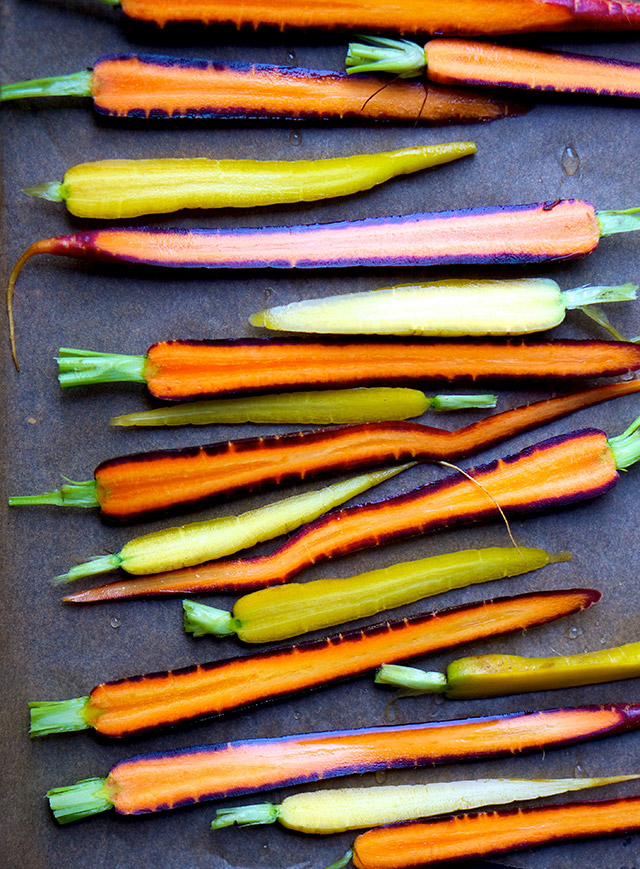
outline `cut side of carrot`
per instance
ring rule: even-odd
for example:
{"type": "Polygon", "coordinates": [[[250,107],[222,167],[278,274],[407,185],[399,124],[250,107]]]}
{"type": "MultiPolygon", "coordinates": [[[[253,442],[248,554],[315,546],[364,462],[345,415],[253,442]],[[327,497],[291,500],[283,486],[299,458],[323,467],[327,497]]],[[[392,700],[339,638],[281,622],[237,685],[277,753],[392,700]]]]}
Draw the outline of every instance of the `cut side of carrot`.
{"type": "Polygon", "coordinates": [[[548,844],[555,844],[606,835],[619,835],[640,830],[640,796],[606,801],[597,801],[479,813],[423,822],[410,822],[371,830],[357,837],[354,846],[353,863],[359,869],[401,869],[417,866],[439,866],[468,859],[475,859],[548,844]]]}
{"type": "Polygon", "coordinates": [[[534,593],[471,604],[415,616],[256,654],[196,665],[173,671],[130,677],[96,686],[78,713],[78,699],[70,700],[72,727],[64,727],[61,707],[66,701],[52,701],[52,706],[56,716],[53,728],[48,730],[42,716],[47,712],[46,704],[36,704],[32,736],[76,728],[78,716],[104,736],[118,737],[218,715],[360,675],[377,667],[385,660],[401,660],[469,642],[473,640],[519,630],[578,612],[600,599],[600,593],[592,589],[574,589],[562,591],[534,593]]]}
{"type": "MultiPolygon", "coordinates": [[[[107,798],[119,814],[139,814],[157,811],[310,781],[386,769],[412,767],[538,751],[632,730],[640,727],[640,704],[619,704],[604,707],[592,706],[509,714],[490,717],[413,725],[393,726],[238,741],[137,756],[120,761],[112,767],[106,779],[92,781],[101,784],[101,801],[107,798]]],[[[55,797],[78,786],[50,791],[55,797]]],[[[97,812],[109,807],[101,804],[97,812]]]]}
{"type": "Polygon", "coordinates": [[[362,0],[338,4],[323,0],[299,0],[293,3],[282,0],[247,0],[240,5],[228,0],[121,0],[124,13],[131,18],[154,23],[162,27],[173,22],[201,22],[205,24],[230,24],[237,27],[266,25],[278,28],[316,28],[350,30],[372,29],[406,33],[434,33],[450,35],[485,35],[564,30],[602,29],[627,30],[640,28],[640,13],[636,3],[601,0],[482,0],[458,0],[453,4],[444,0],[392,0],[383,4],[362,0]]]}
{"type": "MultiPolygon", "coordinates": [[[[543,441],[516,454],[450,476],[396,497],[334,512],[304,527],[271,554],[247,559],[212,562],[193,569],[184,569],[95,588],[66,597],[67,601],[77,603],[159,594],[176,594],[188,592],[237,591],[282,583],[312,564],[391,542],[461,525],[493,520],[499,517],[498,504],[506,517],[527,516],[598,496],[614,486],[619,478],[614,454],[604,432],[593,429],[585,429],[543,441]]],[[[637,449],[637,435],[630,438],[637,449]]]]}

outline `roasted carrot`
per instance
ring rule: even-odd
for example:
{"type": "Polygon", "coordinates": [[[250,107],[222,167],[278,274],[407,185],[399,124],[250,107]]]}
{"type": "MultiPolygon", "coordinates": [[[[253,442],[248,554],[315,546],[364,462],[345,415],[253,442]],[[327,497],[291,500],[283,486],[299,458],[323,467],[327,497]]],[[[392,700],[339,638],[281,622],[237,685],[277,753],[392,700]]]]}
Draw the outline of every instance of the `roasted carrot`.
{"type": "Polygon", "coordinates": [[[62,182],[48,182],[26,189],[25,193],[52,201],[64,201],[70,213],[87,218],[114,219],[197,208],[247,207],[316,200],[352,194],[383,183],[391,178],[444,164],[476,152],[473,142],[452,142],[438,145],[409,147],[399,150],[309,161],[221,160],[205,158],[174,158],[131,160],[106,160],[76,165],[67,171],[62,182]]]}
{"type": "Polygon", "coordinates": [[[579,200],[559,200],[545,203],[384,217],[324,224],[230,229],[116,228],[93,230],[40,240],[29,247],[18,260],[10,277],[7,294],[12,349],[15,355],[12,309],[15,280],[27,261],[36,254],[49,254],[95,261],[129,263],[175,268],[321,268],[375,266],[419,266],[469,263],[478,264],[536,263],[575,258],[594,251],[601,237],[640,229],[640,216],[636,210],[596,212],[590,203],[579,200]]]}
{"type": "Polygon", "coordinates": [[[228,0],[180,0],[169,3],[164,0],[103,0],[111,5],[121,5],[126,16],[163,27],[173,22],[201,22],[205,24],[230,24],[237,27],[267,25],[282,30],[286,28],[363,29],[386,30],[413,33],[434,33],[452,35],[480,35],[575,30],[632,30],[640,27],[640,11],[634,1],[610,2],[606,0],[458,0],[454,4],[444,0],[393,0],[384,4],[361,0],[338,4],[325,0],[301,0],[285,3],[280,0],[246,0],[241,4],[228,0]]]}
{"type": "Polygon", "coordinates": [[[635,299],[638,287],[632,284],[617,286],[582,286],[562,292],[556,281],[541,278],[504,280],[475,280],[453,279],[429,283],[417,283],[370,291],[301,301],[264,310],[249,317],[252,325],[275,330],[313,333],[459,336],[514,335],[546,330],[560,324],[564,319],[566,310],[583,309],[589,305],[635,299]]]}
{"type": "Polygon", "coordinates": [[[423,822],[412,822],[373,829],[357,837],[353,850],[353,861],[357,869],[400,869],[417,866],[440,866],[468,859],[474,859],[566,841],[635,832],[640,830],[640,795],[615,800],[586,802],[479,813],[423,822]]]}
{"type": "Polygon", "coordinates": [[[112,808],[122,814],[141,814],[304,782],[383,769],[414,767],[544,750],[637,729],[640,725],[640,703],[603,706],[589,706],[502,715],[414,725],[390,726],[239,741],[136,756],[114,764],[106,778],[96,778],[48,791],[50,805],[59,823],[66,823],[112,808]]]}
{"type": "Polygon", "coordinates": [[[57,582],[67,582],[78,578],[107,572],[119,568],[131,574],[144,574],[174,569],[227,555],[285,534],[316,518],[336,506],[391,478],[412,465],[405,465],[398,468],[370,472],[327,487],[323,489],[291,497],[241,514],[216,518],[151,532],[128,541],[119,552],[93,557],[87,562],[76,565],[66,573],[56,577],[57,582]]]}
{"type": "Polygon", "coordinates": [[[540,592],[475,603],[419,615],[256,654],[190,666],[183,669],[126,678],[96,686],[88,697],[32,704],[31,736],[93,728],[103,735],[116,737],[222,714],[363,674],[380,665],[389,654],[392,660],[402,660],[486,637],[518,630],[578,612],[599,600],[601,593],[592,589],[573,589],[556,592],[540,592]]]}
{"type": "Polygon", "coordinates": [[[69,596],[64,600],[80,603],[157,594],[212,591],[237,591],[282,583],[312,564],[368,548],[430,532],[460,525],[493,520],[499,516],[497,504],[506,516],[528,516],[598,496],[614,486],[618,479],[618,470],[629,466],[640,458],[640,416],[623,434],[608,440],[603,431],[586,429],[545,440],[518,453],[450,476],[396,497],[338,511],[306,526],[271,554],[247,559],[213,562],[195,569],[187,569],[111,584],[69,596]]]}
{"type": "Polygon", "coordinates": [[[324,579],[303,583],[289,583],[260,590],[237,600],[231,612],[188,600],[183,601],[185,630],[197,637],[205,635],[226,636],[236,634],[243,642],[256,643],[270,642],[360,619],[454,589],[517,575],[572,558],[568,552],[553,554],[540,549],[511,546],[507,548],[493,547],[480,550],[468,550],[406,562],[345,579],[324,579]]]}
{"type": "Polygon", "coordinates": [[[419,390],[397,387],[373,387],[309,392],[299,392],[206,401],[194,401],[125,414],[110,419],[109,424],[113,426],[164,426],[258,423],[287,423],[324,425],[353,424],[373,421],[400,420],[422,415],[429,409],[437,412],[492,407],[498,403],[495,394],[441,395],[427,396],[419,390]]]}
{"type": "MultiPolygon", "coordinates": [[[[603,386],[526,405],[494,415],[452,432],[414,423],[373,423],[330,430],[244,439],[202,446],[134,454],[105,461],[96,468],[93,479],[77,483],[65,483],[56,492],[11,498],[9,504],[52,504],[62,506],[99,507],[103,516],[113,521],[130,521],[142,516],[191,506],[199,500],[221,500],[243,493],[352,470],[405,460],[453,460],[476,453],[509,438],[580,409],[640,390],[640,379],[603,386]]],[[[554,367],[561,364],[558,359],[545,358],[545,346],[550,358],[554,354],[548,344],[534,348],[512,348],[516,351],[535,349],[541,374],[550,363],[554,367]]],[[[571,355],[578,366],[583,366],[582,348],[605,350],[606,342],[593,346],[577,342],[568,348],[567,374],[571,355]]],[[[640,346],[627,344],[629,355],[640,362],[640,346]]],[[[611,348],[616,355],[624,350],[614,343],[611,348]]],[[[464,363],[464,348],[459,349],[464,363]]]]}
{"type": "Polygon", "coordinates": [[[351,43],[346,59],[347,72],[392,72],[404,79],[419,75],[424,71],[430,80],[448,84],[514,88],[545,92],[576,93],[605,96],[636,98],[640,96],[640,65],[608,58],[526,49],[458,39],[433,39],[423,47],[411,42],[377,37],[365,37],[365,43],[351,43]]]}
{"type": "Polygon", "coordinates": [[[426,90],[421,83],[396,82],[386,87],[379,78],[367,75],[351,81],[346,73],[259,64],[179,58],[169,56],[124,54],[99,58],[91,69],[67,75],[0,85],[0,101],[28,98],[60,96],[91,97],[96,113],[120,118],[179,119],[332,121],[358,122],[367,121],[391,121],[395,123],[436,123],[486,121],[522,113],[524,109],[491,96],[466,90],[434,87],[426,90]]]}
{"type": "Polygon", "coordinates": [[[558,689],[621,680],[640,676],[640,641],[613,648],[565,656],[529,658],[505,654],[479,655],[458,659],[449,665],[445,674],[395,665],[383,665],[377,673],[375,682],[408,689],[411,694],[441,693],[451,699],[469,699],[492,697],[543,690],[558,689]]]}
{"type": "Polygon", "coordinates": [[[640,348],[631,342],[558,340],[545,342],[465,341],[436,341],[380,339],[323,339],[311,341],[296,339],[252,339],[197,341],[164,341],[153,345],[144,356],[106,353],[65,348],[59,349],[58,378],[63,388],[106,382],[143,382],[154,397],[169,401],[257,394],[278,390],[292,391],[328,387],[368,386],[382,383],[400,385],[426,381],[451,383],[536,380],[541,381],[620,376],[640,369],[640,348]]]}
{"type": "Polygon", "coordinates": [[[565,792],[603,786],[639,778],[638,774],[600,778],[530,779],[483,779],[411,785],[398,785],[355,788],[327,789],[297,793],[286,797],[281,804],[265,803],[219,809],[210,827],[215,830],[236,824],[240,826],[279,823],[290,829],[309,834],[326,834],[376,826],[432,816],[489,805],[496,805],[539,798],[565,792]]]}

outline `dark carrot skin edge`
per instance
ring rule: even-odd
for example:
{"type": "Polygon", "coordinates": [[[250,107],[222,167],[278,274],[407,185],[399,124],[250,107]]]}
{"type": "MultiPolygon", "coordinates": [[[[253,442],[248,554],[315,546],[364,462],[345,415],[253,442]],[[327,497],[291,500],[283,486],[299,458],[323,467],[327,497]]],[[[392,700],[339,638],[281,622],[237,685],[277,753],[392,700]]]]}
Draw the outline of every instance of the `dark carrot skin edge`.
{"type": "Polygon", "coordinates": [[[352,859],[357,869],[407,869],[414,866],[441,866],[467,859],[477,859],[550,844],[555,844],[607,835],[622,835],[640,830],[640,796],[603,801],[585,801],[554,805],[474,813],[427,821],[401,823],[368,831],[355,839],[352,859]]]}
{"type": "Polygon", "coordinates": [[[73,603],[89,603],[113,599],[155,595],[229,591],[236,592],[285,582],[310,565],[365,549],[456,526],[495,520],[499,516],[495,503],[477,483],[488,489],[508,517],[525,516],[561,507],[598,496],[614,486],[619,478],[616,464],[605,434],[597,429],[584,429],[543,441],[512,455],[466,470],[476,483],[458,472],[443,479],[389,499],[335,511],[303,527],[271,554],[247,559],[221,560],[194,567],[116,582],[67,596],[63,600],[73,603]]]}
{"type": "Polygon", "coordinates": [[[402,0],[396,3],[375,4],[361,0],[338,6],[328,2],[312,2],[301,0],[286,5],[255,0],[240,5],[233,1],[210,3],[205,0],[171,5],[170,10],[157,0],[122,0],[123,11],[128,17],[157,24],[162,27],[173,22],[201,22],[205,24],[230,24],[238,27],[266,25],[280,28],[318,28],[362,31],[368,29],[406,33],[435,33],[449,35],[492,35],[541,31],[588,30],[632,30],[640,27],[640,11],[635,3],[604,0],[509,0],[497,3],[486,0],[451,3],[446,0],[402,0]]]}
{"type": "MultiPolygon", "coordinates": [[[[125,522],[151,514],[193,505],[201,501],[227,499],[241,494],[397,461],[418,460],[454,460],[471,455],[531,429],[560,418],[579,409],[640,390],[640,380],[616,383],[519,407],[485,418],[453,432],[411,422],[362,424],[334,429],[243,439],[172,450],[160,450],[114,458],[101,463],[95,470],[96,492],[103,516],[111,521],[125,522]],[[197,482],[208,479],[207,494],[196,499],[185,492],[186,479],[194,474],[197,482]],[[140,501],[132,503],[131,497],[144,498],[148,489],[149,509],[140,509],[140,501]]],[[[637,354],[640,361],[640,346],[630,345],[637,354]]]]}
{"type": "Polygon", "coordinates": [[[640,727],[640,704],[617,704],[605,707],[592,706],[519,713],[425,724],[381,727],[241,741],[138,756],[121,761],[111,768],[106,784],[117,812],[140,814],[321,779],[385,769],[432,765],[450,762],[516,754],[573,744],[587,739],[617,734],[640,727]]]}
{"type": "Polygon", "coordinates": [[[98,732],[109,737],[124,737],[154,729],[220,715],[363,674],[388,661],[405,660],[486,637],[499,635],[541,624],[581,611],[600,600],[600,592],[592,589],[571,589],[549,592],[536,592],[463,605],[378,624],[321,639],[287,646],[246,656],[195,665],[177,670],[131,677],[101,684],[92,690],[85,716],[98,732]],[[138,708],[135,695],[141,691],[138,708]]]}

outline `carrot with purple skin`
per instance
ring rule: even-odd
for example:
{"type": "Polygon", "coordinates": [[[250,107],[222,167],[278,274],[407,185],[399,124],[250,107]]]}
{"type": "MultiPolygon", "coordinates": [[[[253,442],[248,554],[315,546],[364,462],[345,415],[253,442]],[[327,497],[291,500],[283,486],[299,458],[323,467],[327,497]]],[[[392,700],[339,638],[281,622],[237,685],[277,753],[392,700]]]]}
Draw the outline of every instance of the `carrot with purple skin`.
{"type": "Polygon", "coordinates": [[[635,209],[596,212],[590,203],[579,200],[558,200],[553,202],[363,219],[326,224],[225,229],[184,229],[114,228],[88,231],[36,241],[21,255],[12,272],[7,290],[11,345],[16,365],[13,307],[14,286],[21,269],[36,254],[49,254],[101,262],[114,262],[173,268],[322,268],[376,266],[418,266],[456,264],[489,264],[536,263],[577,258],[595,250],[601,237],[640,229],[640,216],[635,209]]]}
{"type": "Polygon", "coordinates": [[[378,667],[387,654],[393,660],[403,660],[480,639],[523,629],[581,611],[600,600],[600,593],[592,589],[571,589],[554,592],[539,592],[478,602],[382,623],[316,640],[256,653],[252,655],[199,664],[168,672],[134,676],[96,686],[88,697],[31,703],[31,735],[36,736],[93,728],[100,734],[111,737],[123,737],[150,730],[221,715],[364,674],[378,667]]]}
{"type": "Polygon", "coordinates": [[[137,756],[116,763],[105,778],[94,778],[47,792],[51,808],[60,824],[113,808],[121,814],[140,814],[176,808],[196,803],[349,774],[387,769],[426,766],[456,761],[498,757],[575,744],[584,740],[618,734],[640,727],[640,704],[618,704],[606,706],[589,706],[502,715],[424,724],[380,727],[238,741],[137,756]]]}
{"type": "Polygon", "coordinates": [[[402,78],[412,78],[424,72],[429,80],[440,83],[522,89],[536,91],[566,93],[582,93],[592,95],[633,98],[640,97],[640,65],[606,58],[528,49],[457,39],[432,39],[423,47],[406,40],[397,40],[378,37],[364,37],[365,42],[350,44],[346,60],[347,71],[351,73],[370,72],[391,72],[402,78]]]}
{"type": "Polygon", "coordinates": [[[75,603],[88,603],[114,599],[153,595],[247,590],[284,582],[310,565],[365,549],[456,526],[493,520],[498,516],[498,508],[508,517],[532,515],[595,497],[616,485],[619,469],[624,469],[640,459],[640,416],[622,435],[609,439],[598,429],[585,429],[545,440],[516,454],[453,475],[393,498],[335,512],[304,527],[271,554],[247,559],[212,562],[201,566],[118,582],[70,595],[64,600],[75,603]]]}
{"type": "MultiPolygon", "coordinates": [[[[161,450],[118,457],[103,462],[97,467],[91,480],[63,484],[58,491],[40,495],[11,497],[11,506],[46,504],[62,506],[99,507],[103,516],[113,521],[128,522],[143,516],[185,508],[202,501],[226,499],[243,493],[389,463],[413,460],[453,460],[476,453],[504,440],[583,408],[640,390],[640,379],[607,385],[526,405],[491,416],[454,431],[413,423],[374,423],[349,426],[326,431],[313,431],[238,440],[172,450],[161,450]]],[[[512,348],[518,357],[520,351],[534,350],[539,359],[539,372],[562,364],[553,351],[559,349],[569,371],[571,353],[580,368],[592,350],[604,351],[640,361],[639,345],[575,342],[567,347],[551,345],[512,348]]],[[[239,364],[238,369],[248,382],[251,374],[239,364]]],[[[464,361],[464,348],[456,349],[464,361]]],[[[298,355],[299,371],[303,363],[298,355]]]]}

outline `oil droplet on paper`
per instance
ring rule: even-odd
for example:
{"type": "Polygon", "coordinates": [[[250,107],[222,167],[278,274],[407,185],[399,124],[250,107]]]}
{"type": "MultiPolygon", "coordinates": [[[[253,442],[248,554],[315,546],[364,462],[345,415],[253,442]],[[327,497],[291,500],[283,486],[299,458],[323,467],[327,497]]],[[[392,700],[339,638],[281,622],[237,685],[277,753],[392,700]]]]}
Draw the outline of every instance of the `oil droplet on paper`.
{"type": "Polygon", "coordinates": [[[561,165],[564,171],[567,176],[575,176],[579,170],[580,166],[580,159],[577,150],[571,145],[567,145],[564,149],[561,159],[561,165]]]}
{"type": "Polygon", "coordinates": [[[37,424],[37,419],[34,417],[29,417],[28,419],[27,417],[27,422],[32,425],[37,424]]]}
{"type": "Polygon", "coordinates": [[[578,777],[577,778],[585,776],[585,772],[583,767],[582,766],[579,762],[575,764],[574,769],[574,777],[578,777]]]}
{"type": "Polygon", "coordinates": [[[286,59],[286,63],[294,65],[296,64],[297,60],[296,54],[294,50],[290,49],[286,53],[285,57],[286,59]]]}
{"type": "Polygon", "coordinates": [[[582,628],[575,626],[571,626],[567,631],[566,635],[567,635],[568,639],[576,639],[581,636],[583,632],[582,628]]]}
{"type": "Polygon", "coordinates": [[[114,616],[110,618],[109,623],[112,628],[115,629],[119,628],[121,625],[121,620],[114,616]]]}
{"type": "Polygon", "coordinates": [[[301,714],[299,711],[295,711],[293,714],[293,716],[295,720],[299,720],[301,718],[301,714]]]}
{"type": "Polygon", "coordinates": [[[290,144],[294,146],[300,146],[302,141],[302,137],[300,132],[296,130],[291,132],[289,138],[290,144]]]}
{"type": "Polygon", "coordinates": [[[445,697],[441,694],[434,694],[433,696],[433,700],[436,706],[437,705],[441,705],[445,703],[445,697]]]}
{"type": "Polygon", "coordinates": [[[388,775],[387,770],[378,770],[375,774],[375,780],[377,784],[381,785],[385,783],[387,779],[388,775]]]}

